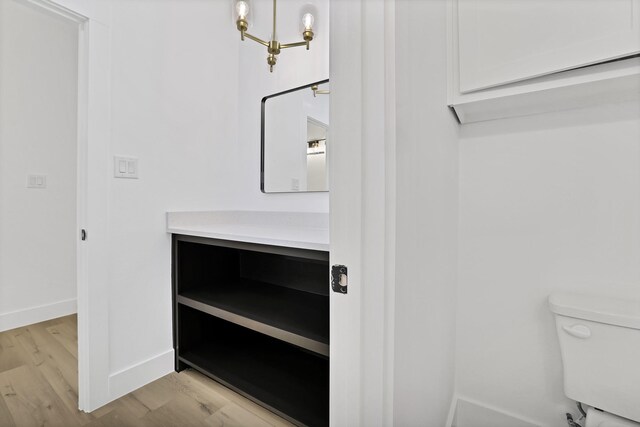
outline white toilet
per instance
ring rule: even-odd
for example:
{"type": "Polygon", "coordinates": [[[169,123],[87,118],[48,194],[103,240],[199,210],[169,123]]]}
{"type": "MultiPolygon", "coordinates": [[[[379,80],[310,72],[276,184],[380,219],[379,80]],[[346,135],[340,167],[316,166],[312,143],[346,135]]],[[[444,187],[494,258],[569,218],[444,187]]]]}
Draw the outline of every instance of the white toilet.
{"type": "Polygon", "coordinates": [[[564,388],[566,396],[578,402],[591,406],[587,412],[586,427],[640,427],[640,301],[632,301],[575,294],[558,294],[549,296],[549,307],[555,315],[557,332],[559,339],[564,370],[564,388]]]}

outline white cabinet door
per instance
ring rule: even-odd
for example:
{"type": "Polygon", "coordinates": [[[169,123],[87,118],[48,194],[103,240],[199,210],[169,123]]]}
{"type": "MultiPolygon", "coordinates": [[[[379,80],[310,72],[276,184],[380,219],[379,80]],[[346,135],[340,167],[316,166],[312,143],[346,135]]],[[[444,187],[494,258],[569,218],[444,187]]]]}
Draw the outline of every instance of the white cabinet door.
{"type": "Polygon", "coordinates": [[[457,33],[459,77],[459,89],[462,94],[515,82],[556,72],[640,53],[640,0],[455,0],[457,4],[457,33]]]}

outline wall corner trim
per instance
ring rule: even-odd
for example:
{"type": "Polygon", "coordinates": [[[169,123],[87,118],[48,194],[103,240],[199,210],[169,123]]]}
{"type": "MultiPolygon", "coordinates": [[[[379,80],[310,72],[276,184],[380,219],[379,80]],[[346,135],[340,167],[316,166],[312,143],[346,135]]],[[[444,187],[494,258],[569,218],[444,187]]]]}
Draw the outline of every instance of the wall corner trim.
{"type": "Polygon", "coordinates": [[[110,401],[117,399],[174,371],[174,350],[171,349],[129,367],[113,373],[109,377],[109,393],[110,401]]]}
{"type": "Polygon", "coordinates": [[[454,427],[454,421],[455,417],[458,398],[458,396],[455,392],[451,398],[451,401],[446,423],[444,427],[454,427]]]}

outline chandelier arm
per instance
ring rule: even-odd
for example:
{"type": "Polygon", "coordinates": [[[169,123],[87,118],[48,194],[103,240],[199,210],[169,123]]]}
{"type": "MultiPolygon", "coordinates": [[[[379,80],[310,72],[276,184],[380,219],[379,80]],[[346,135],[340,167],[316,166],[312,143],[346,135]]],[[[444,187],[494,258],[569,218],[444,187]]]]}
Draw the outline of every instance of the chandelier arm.
{"type": "Polygon", "coordinates": [[[300,41],[302,42],[289,43],[285,44],[281,44],[280,47],[282,49],[291,48],[295,47],[306,46],[307,45],[307,41],[300,41]]]}
{"type": "Polygon", "coordinates": [[[245,37],[258,43],[266,47],[269,47],[269,42],[267,42],[246,32],[243,33],[245,37]]]}

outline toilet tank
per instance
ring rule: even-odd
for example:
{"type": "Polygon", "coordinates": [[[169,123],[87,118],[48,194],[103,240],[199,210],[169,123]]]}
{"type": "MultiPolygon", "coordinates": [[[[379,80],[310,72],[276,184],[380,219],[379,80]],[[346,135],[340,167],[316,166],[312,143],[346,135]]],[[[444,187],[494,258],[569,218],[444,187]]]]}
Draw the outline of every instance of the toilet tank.
{"type": "Polygon", "coordinates": [[[636,421],[640,421],[640,301],[609,298],[575,294],[552,294],[549,298],[550,309],[555,314],[556,328],[559,339],[564,371],[564,388],[566,396],[572,399],[614,414],[636,421]]]}

